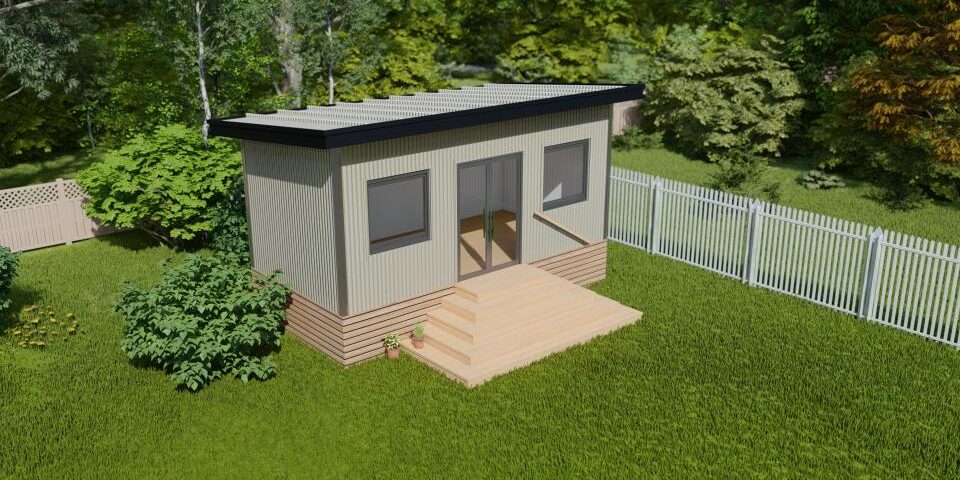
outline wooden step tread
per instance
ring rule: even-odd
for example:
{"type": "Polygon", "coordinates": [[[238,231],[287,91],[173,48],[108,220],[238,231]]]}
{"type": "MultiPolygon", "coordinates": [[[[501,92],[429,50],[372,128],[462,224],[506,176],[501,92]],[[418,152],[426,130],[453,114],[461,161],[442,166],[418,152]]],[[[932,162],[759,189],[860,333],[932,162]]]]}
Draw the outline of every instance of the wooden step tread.
{"type": "Polygon", "coordinates": [[[470,341],[450,332],[446,329],[428,322],[424,329],[427,342],[470,365],[477,365],[505,353],[522,347],[536,341],[567,336],[569,332],[589,323],[600,322],[623,311],[623,307],[614,301],[598,296],[589,302],[566,311],[551,311],[528,322],[516,321],[512,328],[502,330],[502,334],[485,337],[480,341],[470,341]]]}
{"type": "MultiPolygon", "coordinates": [[[[412,355],[448,376],[470,387],[486,381],[495,376],[521,367],[551,354],[630,324],[641,318],[642,313],[531,265],[516,265],[455,284],[456,295],[445,296],[438,306],[426,312],[424,349],[414,349],[408,338],[400,342],[412,355]]],[[[583,274],[597,276],[596,272],[588,270],[583,274]]]]}
{"type": "Polygon", "coordinates": [[[531,306],[535,307],[542,306],[543,302],[560,302],[578,297],[585,298],[583,289],[572,283],[564,282],[557,284],[552,284],[545,287],[531,290],[522,289],[515,294],[508,297],[500,297],[485,301],[475,302],[460,296],[450,296],[443,299],[440,306],[457,314],[470,321],[480,322],[489,318],[515,314],[520,315],[531,306]]]}
{"type": "Polygon", "coordinates": [[[474,387],[491,379],[496,376],[515,370],[548,356],[579,344],[585,343],[598,336],[606,334],[635,322],[642,316],[640,312],[628,309],[601,321],[592,322],[581,327],[578,336],[568,336],[550,341],[546,339],[532,343],[491,361],[477,366],[467,365],[429,344],[424,345],[423,349],[413,349],[411,340],[407,339],[402,340],[401,345],[407,352],[441,372],[448,377],[461,383],[468,387],[474,387]]]}

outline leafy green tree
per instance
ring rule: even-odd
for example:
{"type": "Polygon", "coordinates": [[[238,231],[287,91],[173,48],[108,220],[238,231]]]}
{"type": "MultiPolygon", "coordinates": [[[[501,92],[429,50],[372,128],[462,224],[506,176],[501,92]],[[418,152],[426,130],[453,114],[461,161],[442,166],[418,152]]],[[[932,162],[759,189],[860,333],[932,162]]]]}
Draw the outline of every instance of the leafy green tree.
{"type": "Polygon", "coordinates": [[[778,57],[776,38],[766,37],[753,46],[731,42],[721,42],[711,39],[704,27],[694,31],[687,27],[679,27],[668,37],[663,56],[663,78],[649,86],[649,110],[654,118],[654,124],[665,131],[667,137],[686,150],[714,162],[725,160],[733,150],[748,156],[771,157],[779,156],[783,141],[794,127],[793,123],[803,107],[800,84],[795,74],[778,57]]]}
{"type": "Polygon", "coordinates": [[[269,17],[265,14],[268,4],[257,0],[176,0],[171,2],[153,1],[147,7],[147,24],[170,51],[174,52],[182,82],[196,86],[202,134],[205,142],[207,138],[207,122],[214,114],[238,110],[250,104],[250,98],[257,96],[256,91],[268,91],[272,78],[267,67],[273,65],[275,61],[266,47],[270,33],[269,17]],[[251,88],[252,84],[259,88],[251,88]]]}
{"type": "Polygon", "coordinates": [[[924,191],[953,200],[960,200],[960,87],[957,76],[960,71],[960,37],[957,26],[960,22],[960,4],[951,0],[921,0],[917,11],[909,15],[889,15],[876,20],[877,42],[880,52],[867,54],[850,66],[832,87],[834,109],[821,118],[814,132],[815,137],[825,149],[824,164],[831,167],[843,165],[864,170],[881,179],[888,188],[890,198],[895,206],[907,207],[917,204],[924,191]]]}
{"type": "Polygon", "coordinates": [[[0,104],[26,91],[31,91],[41,99],[49,97],[57,87],[68,90],[77,87],[77,81],[70,69],[70,56],[76,52],[79,43],[75,29],[75,5],[64,1],[24,1],[0,0],[0,89],[0,104]]]}
{"type": "Polygon", "coordinates": [[[226,375],[232,375],[246,382],[251,379],[265,380],[276,374],[276,364],[271,353],[279,348],[284,309],[290,290],[277,282],[279,273],[266,277],[254,277],[248,266],[236,264],[218,257],[191,255],[181,264],[167,269],[161,282],[151,288],[143,289],[127,284],[114,308],[123,314],[126,325],[121,347],[131,360],[164,369],[179,386],[194,392],[226,375]]]}
{"type": "Polygon", "coordinates": [[[154,130],[157,126],[180,122],[196,122],[199,118],[195,110],[195,90],[190,83],[183,82],[179,66],[165,42],[156,42],[155,30],[132,22],[109,29],[88,40],[89,46],[82,50],[91,52],[90,67],[82,86],[84,97],[80,110],[91,115],[92,128],[110,145],[115,145],[142,132],[154,130]]]}
{"type": "Polygon", "coordinates": [[[84,206],[88,215],[108,225],[123,228],[140,228],[164,243],[175,246],[213,229],[210,213],[212,207],[225,201],[240,180],[241,168],[240,154],[229,140],[213,138],[206,145],[198,132],[181,125],[172,125],[159,128],[149,135],[138,135],[120,149],[109,152],[102,161],[92,165],[77,176],[77,181],[92,198],[84,206]]]}
{"type": "Polygon", "coordinates": [[[382,21],[383,11],[379,4],[371,0],[323,0],[319,2],[302,2],[299,7],[304,41],[303,48],[304,69],[307,75],[325,78],[326,96],[326,103],[331,104],[335,102],[338,84],[347,89],[366,78],[376,56],[367,55],[379,41],[371,35],[382,21]],[[344,68],[344,63],[353,54],[349,68],[344,68]]]}
{"type": "Polygon", "coordinates": [[[75,148],[80,134],[80,129],[76,118],[68,113],[73,106],[68,95],[62,92],[58,92],[42,100],[33,95],[21,95],[5,103],[0,109],[0,166],[10,165],[36,158],[42,154],[64,149],[75,148]]]}
{"type": "Polygon", "coordinates": [[[441,74],[437,58],[439,54],[438,46],[450,42],[459,35],[459,29],[451,23],[443,0],[421,0],[410,2],[395,0],[382,1],[384,20],[380,27],[371,34],[380,40],[375,47],[355,50],[345,62],[345,66],[351,69],[359,67],[364,73],[358,82],[345,89],[343,98],[352,100],[418,91],[429,91],[447,86],[447,79],[441,74]],[[369,59],[375,59],[372,65],[362,68],[364,54],[369,59]]]}
{"type": "Polygon", "coordinates": [[[507,0],[499,4],[499,8],[514,22],[508,27],[513,29],[515,39],[497,58],[497,74],[506,80],[520,82],[558,82],[581,83],[594,81],[600,76],[599,65],[607,59],[609,41],[627,30],[626,25],[630,25],[630,3],[624,0],[601,0],[579,1],[573,0],[520,2],[507,0]]]}

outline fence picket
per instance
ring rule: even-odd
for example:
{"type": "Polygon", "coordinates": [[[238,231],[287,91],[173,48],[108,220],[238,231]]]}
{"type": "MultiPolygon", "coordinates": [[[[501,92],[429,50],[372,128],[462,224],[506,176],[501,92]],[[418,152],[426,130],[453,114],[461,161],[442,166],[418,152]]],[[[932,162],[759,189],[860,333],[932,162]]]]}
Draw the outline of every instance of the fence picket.
{"type": "Polygon", "coordinates": [[[6,246],[15,251],[22,251],[78,241],[100,235],[112,233],[112,229],[102,227],[86,217],[82,205],[86,197],[78,185],[72,180],[56,179],[58,181],[35,185],[0,190],[0,245],[6,246]]]}
{"type": "MultiPolygon", "coordinates": [[[[938,312],[938,324],[936,334],[939,339],[948,336],[951,308],[957,300],[956,284],[958,279],[958,271],[960,271],[960,263],[947,262],[946,274],[946,280],[943,292],[944,296],[938,312]]],[[[957,246],[950,246],[949,251],[946,255],[950,258],[957,258],[957,246]]]]}
{"type": "MultiPolygon", "coordinates": [[[[798,297],[851,314],[957,346],[960,320],[960,247],[896,232],[883,233],[865,225],[815,213],[757,201],[724,192],[613,167],[610,186],[609,236],[612,240],[743,280],[748,283],[798,297]]],[[[34,229],[48,235],[56,225],[46,224],[34,229]]],[[[0,230],[9,223],[11,217],[0,215],[0,230]]]]}

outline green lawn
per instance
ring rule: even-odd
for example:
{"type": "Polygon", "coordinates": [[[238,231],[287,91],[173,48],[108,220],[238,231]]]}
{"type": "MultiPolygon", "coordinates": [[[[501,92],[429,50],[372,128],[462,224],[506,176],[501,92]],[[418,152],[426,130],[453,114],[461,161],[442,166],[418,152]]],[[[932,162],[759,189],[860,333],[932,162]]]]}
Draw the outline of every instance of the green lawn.
{"type": "Polygon", "coordinates": [[[54,181],[58,178],[70,179],[75,177],[76,173],[92,163],[101,159],[104,151],[98,150],[79,150],[73,152],[56,154],[47,159],[39,161],[22,163],[0,169],[0,189],[17,187],[54,181]]]}
{"type": "MultiPolygon", "coordinates": [[[[892,210],[877,200],[881,192],[880,188],[868,182],[847,177],[848,188],[823,191],[806,189],[797,182],[798,177],[815,166],[802,159],[790,159],[777,162],[768,169],[768,180],[780,182],[782,195],[781,204],[831,216],[954,244],[960,241],[960,210],[959,204],[930,203],[918,209],[906,211],[892,210]]],[[[688,159],[678,154],[662,149],[637,149],[628,151],[614,151],[613,160],[615,165],[690,183],[706,185],[710,182],[710,174],[717,168],[714,164],[688,159]]]]}
{"type": "Polygon", "coordinates": [[[418,478],[621,477],[826,477],[960,477],[960,354],[952,349],[671,261],[612,244],[608,279],[594,287],[600,292],[646,312],[636,324],[468,391],[406,356],[397,363],[378,358],[346,370],[289,335],[284,336],[276,379],[246,385],[230,378],[195,394],[179,392],[162,372],[130,366],[118,348],[123,322],[110,308],[122,278],[144,284],[157,280],[160,260],[181,257],[138,234],[127,233],[24,254],[22,274],[15,284],[15,303],[44,302],[79,316],[86,333],[76,342],[41,351],[18,351],[0,336],[0,478],[418,478]]]}

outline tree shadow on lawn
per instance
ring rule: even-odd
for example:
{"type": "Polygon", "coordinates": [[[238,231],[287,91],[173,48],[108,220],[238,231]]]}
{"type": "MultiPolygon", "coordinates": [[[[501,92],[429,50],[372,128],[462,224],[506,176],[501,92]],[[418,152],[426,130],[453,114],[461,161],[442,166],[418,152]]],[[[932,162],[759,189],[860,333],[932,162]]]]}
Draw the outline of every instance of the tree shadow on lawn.
{"type": "MultiPolygon", "coordinates": [[[[71,178],[79,171],[85,168],[98,159],[100,155],[79,149],[78,151],[68,153],[59,158],[31,162],[21,171],[5,172],[0,180],[0,188],[5,189],[42,183],[51,182],[58,178],[71,178]]],[[[8,168],[12,170],[16,166],[8,168]]]]}
{"type": "Polygon", "coordinates": [[[126,250],[139,251],[152,248],[161,247],[169,248],[171,251],[175,251],[183,253],[197,253],[205,249],[198,241],[197,244],[189,244],[177,247],[170,247],[160,242],[142,230],[136,229],[120,231],[112,234],[96,237],[101,241],[106,243],[126,250]]]}

